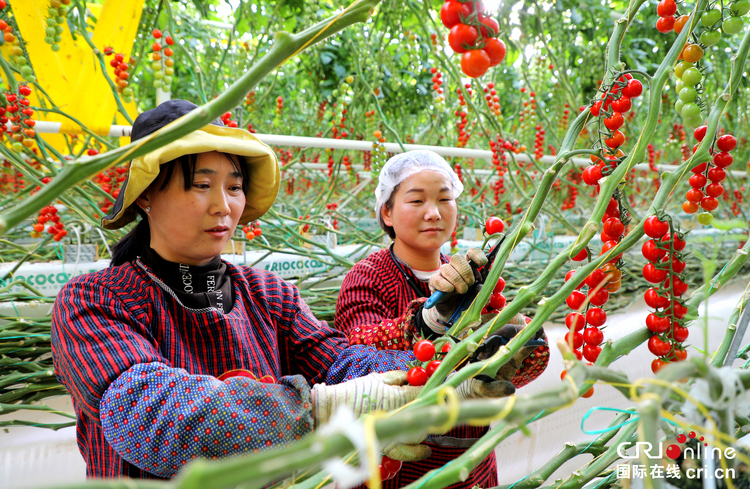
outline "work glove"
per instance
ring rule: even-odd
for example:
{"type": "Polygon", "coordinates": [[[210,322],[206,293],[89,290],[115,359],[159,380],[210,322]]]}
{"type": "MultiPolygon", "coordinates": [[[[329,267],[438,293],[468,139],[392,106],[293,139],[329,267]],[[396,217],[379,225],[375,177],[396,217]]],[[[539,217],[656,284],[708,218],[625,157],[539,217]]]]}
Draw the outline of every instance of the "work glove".
{"type": "Polygon", "coordinates": [[[432,309],[422,309],[422,317],[424,324],[436,333],[443,334],[446,329],[445,325],[461,302],[464,295],[476,281],[478,277],[477,269],[487,264],[487,258],[484,252],[476,248],[470,248],[465,256],[453,255],[448,263],[441,266],[438,272],[430,278],[429,285],[432,292],[439,291],[446,293],[446,297],[432,309]],[[475,267],[470,266],[473,262],[475,267]]]}
{"type": "MultiPolygon", "coordinates": [[[[502,345],[506,344],[522,330],[527,324],[523,315],[517,314],[509,323],[503,326],[486,338],[484,345],[483,344],[472,359],[473,361],[484,360],[494,355],[502,345]]],[[[538,348],[538,344],[534,346],[523,346],[519,350],[509,361],[498,370],[495,379],[499,381],[511,381],[516,375],[526,359],[538,348]]],[[[543,328],[540,328],[532,339],[546,339],[543,328]]],[[[481,319],[486,322],[495,315],[486,315],[481,319]]]]}
{"type": "MultiPolygon", "coordinates": [[[[376,411],[388,411],[396,409],[414,400],[423,388],[408,385],[406,371],[395,370],[384,373],[374,373],[336,385],[316,384],[312,390],[312,416],[317,427],[327,422],[339,406],[346,406],[354,412],[355,418],[376,411]]],[[[498,398],[512,395],[515,391],[513,384],[503,380],[491,382],[485,382],[471,378],[460,384],[456,391],[458,398],[462,400],[485,398],[498,398]]],[[[431,452],[429,446],[422,444],[426,433],[411,435],[389,444],[383,450],[385,455],[395,460],[408,461],[422,460],[430,456],[431,452]]]]}

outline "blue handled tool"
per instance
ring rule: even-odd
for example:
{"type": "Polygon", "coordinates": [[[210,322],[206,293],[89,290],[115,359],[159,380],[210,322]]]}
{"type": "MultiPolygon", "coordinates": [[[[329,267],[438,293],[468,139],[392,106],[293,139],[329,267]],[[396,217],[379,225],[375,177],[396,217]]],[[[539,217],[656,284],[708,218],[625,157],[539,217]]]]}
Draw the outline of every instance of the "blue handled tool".
{"type": "MultiPolygon", "coordinates": [[[[447,295],[447,293],[440,291],[434,291],[425,303],[424,308],[428,310],[444,300],[447,295]]],[[[475,290],[476,284],[474,284],[465,295],[464,299],[456,310],[459,316],[468,306],[477,294],[470,295],[475,290]],[[466,301],[466,296],[468,296],[471,295],[471,299],[462,309],[461,307],[466,301]]],[[[501,237],[492,249],[487,253],[488,265],[492,263],[498,251],[501,244],[505,238],[503,234],[501,237]]],[[[489,267],[485,270],[483,269],[480,274],[485,280],[489,271],[489,267]]],[[[454,315],[457,319],[456,312],[450,319],[451,324],[454,320],[454,315]]]]}

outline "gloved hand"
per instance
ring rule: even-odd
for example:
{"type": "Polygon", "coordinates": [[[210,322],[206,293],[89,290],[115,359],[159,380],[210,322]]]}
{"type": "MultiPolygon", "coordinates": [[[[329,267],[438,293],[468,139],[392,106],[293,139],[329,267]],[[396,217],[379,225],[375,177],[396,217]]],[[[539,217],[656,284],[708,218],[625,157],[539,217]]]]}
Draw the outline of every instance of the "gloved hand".
{"type": "MultiPolygon", "coordinates": [[[[485,343],[489,342],[493,336],[499,336],[507,340],[497,344],[497,348],[489,348],[477,355],[477,360],[484,360],[495,354],[501,345],[508,342],[520,332],[527,324],[523,315],[517,314],[509,323],[503,326],[489,336],[485,343]]],[[[495,378],[499,381],[510,381],[513,379],[527,357],[536,350],[537,346],[523,346],[519,350],[508,362],[499,369],[495,378]]],[[[545,339],[545,334],[543,328],[540,328],[532,339],[545,339]]],[[[483,315],[483,323],[487,319],[483,315]]],[[[493,317],[495,315],[487,315],[493,317]]]]}
{"type": "MultiPolygon", "coordinates": [[[[423,387],[408,386],[407,372],[397,370],[380,374],[374,373],[336,385],[316,384],[312,390],[312,416],[317,427],[327,422],[338,407],[346,406],[353,410],[356,417],[375,411],[388,411],[399,408],[416,398],[423,387]]],[[[502,380],[491,382],[483,382],[473,378],[462,382],[456,391],[459,399],[463,400],[483,398],[497,398],[509,396],[515,392],[515,387],[509,382],[502,380]]],[[[394,460],[409,461],[422,460],[430,456],[431,451],[428,446],[420,443],[425,437],[423,433],[387,445],[383,450],[386,455],[394,460]]]]}
{"type": "Polygon", "coordinates": [[[476,248],[472,248],[467,251],[466,257],[459,255],[453,255],[448,263],[441,266],[438,272],[430,278],[429,285],[432,291],[440,291],[449,295],[432,309],[422,309],[422,318],[425,324],[433,331],[440,334],[445,333],[445,326],[440,323],[448,321],[462,300],[462,295],[476,282],[477,274],[470,264],[472,261],[478,268],[487,264],[487,258],[484,252],[476,248]]]}

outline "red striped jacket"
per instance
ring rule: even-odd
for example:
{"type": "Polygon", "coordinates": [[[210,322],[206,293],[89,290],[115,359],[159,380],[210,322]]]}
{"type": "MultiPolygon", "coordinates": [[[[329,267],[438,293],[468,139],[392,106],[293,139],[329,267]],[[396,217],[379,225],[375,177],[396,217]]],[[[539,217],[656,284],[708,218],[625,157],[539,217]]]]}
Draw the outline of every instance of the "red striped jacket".
{"type": "Polygon", "coordinates": [[[414,356],[405,352],[381,352],[369,347],[350,347],[346,337],[316,319],[300,297],[297,288],[271,273],[226,264],[233,284],[234,308],[226,315],[214,308],[198,309],[185,308],[149,269],[138,260],[75,278],[65,285],[55,300],[52,321],[52,349],[57,376],[72,395],[77,417],[77,440],[90,477],[168,477],[193,457],[216,458],[238,452],[283,445],[310,431],[309,383],[335,383],[375,371],[402,369],[414,356]],[[220,381],[215,378],[235,369],[247,370],[258,379],[279,379],[274,386],[243,376],[220,381]]]}
{"type": "MultiPolygon", "coordinates": [[[[414,324],[410,317],[414,311],[413,302],[419,298],[399,271],[391,257],[388,249],[383,249],[370,255],[356,264],[345,277],[337,302],[334,323],[335,327],[349,335],[352,343],[365,342],[383,349],[409,349],[412,343],[403,334],[404,325],[414,324]]],[[[466,448],[457,448],[433,444],[428,438],[426,442],[432,450],[432,455],[423,461],[403,464],[401,469],[393,478],[383,483],[384,489],[395,489],[409,484],[433,469],[439,469],[465,452],[466,448]]],[[[448,486],[452,488],[493,487],[497,485],[497,469],[495,456],[493,452],[473,470],[467,481],[448,486]]],[[[466,440],[480,438],[488,429],[484,427],[459,426],[453,429],[442,440],[450,441],[448,437],[466,440]]],[[[408,267],[402,267],[422,289],[424,297],[429,296],[430,292],[427,283],[419,281],[408,267]]],[[[441,261],[446,264],[447,258],[441,255],[441,261]]]]}

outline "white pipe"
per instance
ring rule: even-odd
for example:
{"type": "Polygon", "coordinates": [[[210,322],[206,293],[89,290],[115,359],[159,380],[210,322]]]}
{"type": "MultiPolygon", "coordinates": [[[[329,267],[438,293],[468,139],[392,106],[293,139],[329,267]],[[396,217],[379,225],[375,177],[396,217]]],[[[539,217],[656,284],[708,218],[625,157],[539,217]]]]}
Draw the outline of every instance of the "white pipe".
{"type": "MultiPolygon", "coordinates": [[[[265,144],[286,147],[314,148],[364,151],[372,151],[374,143],[367,141],[321,138],[253,133],[265,144]]],[[[404,148],[408,151],[417,150],[428,150],[433,151],[443,156],[483,159],[487,161],[492,161],[493,155],[490,150],[409,144],[404,144],[404,148]]],[[[62,123],[56,122],[38,121],[35,128],[38,133],[59,133],[62,123]]],[[[114,137],[130,137],[131,126],[112,125],[108,135],[114,137]]],[[[586,167],[591,164],[590,159],[574,157],[569,160],[577,167],[586,167]]],[[[388,153],[402,153],[401,147],[396,143],[382,143],[388,153]]],[[[532,161],[526,153],[513,154],[517,161],[528,163],[532,161]]],[[[544,164],[553,164],[557,156],[544,155],[538,162],[544,164]]],[[[726,172],[737,178],[747,178],[748,173],[744,171],[731,170],[726,172]]],[[[655,167],[661,171],[675,171],[679,166],[659,164],[655,167]]],[[[311,169],[320,169],[325,168],[326,164],[314,164],[306,163],[305,166],[311,169]]],[[[635,165],[636,170],[649,170],[650,166],[645,163],[635,165]]],[[[480,175],[490,174],[494,170],[471,170],[480,175]]],[[[353,165],[356,170],[362,169],[362,165],[353,165]]]]}

